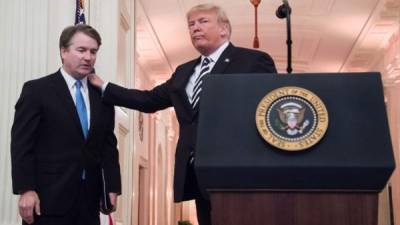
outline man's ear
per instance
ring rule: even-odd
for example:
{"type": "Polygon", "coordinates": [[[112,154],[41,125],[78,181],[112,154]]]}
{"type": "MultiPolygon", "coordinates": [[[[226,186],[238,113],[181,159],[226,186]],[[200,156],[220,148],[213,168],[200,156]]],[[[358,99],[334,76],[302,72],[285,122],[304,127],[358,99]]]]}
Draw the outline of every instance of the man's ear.
{"type": "Polygon", "coordinates": [[[67,48],[61,47],[60,50],[60,56],[62,60],[63,60],[65,53],[69,52],[68,51],[68,49],[67,48]]]}
{"type": "Polygon", "coordinates": [[[229,33],[228,29],[228,25],[224,23],[221,23],[220,26],[221,32],[221,36],[224,37],[228,37],[228,33],[229,33]]]}

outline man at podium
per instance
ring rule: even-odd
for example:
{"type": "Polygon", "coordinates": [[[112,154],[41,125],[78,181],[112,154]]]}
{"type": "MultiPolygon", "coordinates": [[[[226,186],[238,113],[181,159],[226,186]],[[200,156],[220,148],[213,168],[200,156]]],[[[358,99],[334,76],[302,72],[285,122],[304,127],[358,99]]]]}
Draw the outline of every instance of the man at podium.
{"type": "Polygon", "coordinates": [[[192,44],[202,56],[178,66],[170,79],[150,90],[127,89],[111,83],[105,83],[95,75],[91,75],[90,82],[103,90],[103,101],[115,105],[150,113],[170,107],[174,107],[180,128],[180,134],[176,149],[175,162],[174,189],[174,201],[178,202],[195,199],[198,219],[200,225],[211,225],[210,213],[211,209],[209,201],[203,198],[200,194],[193,166],[195,159],[197,126],[203,79],[206,74],[271,73],[276,73],[275,63],[268,54],[255,50],[237,47],[230,43],[231,29],[230,22],[225,12],[218,6],[211,4],[201,4],[190,9],[187,14],[187,22],[192,44]]]}

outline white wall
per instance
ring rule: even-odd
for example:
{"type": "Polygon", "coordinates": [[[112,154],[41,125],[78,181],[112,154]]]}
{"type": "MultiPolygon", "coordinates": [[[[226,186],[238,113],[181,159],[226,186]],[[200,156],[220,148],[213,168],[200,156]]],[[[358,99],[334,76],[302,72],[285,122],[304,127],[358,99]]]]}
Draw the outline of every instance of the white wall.
{"type": "MultiPolygon", "coordinates": [[[[0,0],[0,48],[2,52],[0,59],[0,70],[2,85],[0,92],[0,105],[1,109],[0,118],[0,178],[1,182],[0,189],[0,225],[8,225],[21,224],[17,208],[17,196],[12,195],[10,156],[10,132],[13,120],[14,108],[24,82],[33,79],[55,72],[61,65],[59,54],[58,42],[62,29],[69,25],[74,25],[75,1],[71,0],[0,0]]],[[[86,0],[86,18],[88,23],[98,29],[103,39],[103,45],[100,50],[96,69],[103,74],[106,79],[115,81],[117,70],[117,50],[118,8],[119,1],[86,0]]]]}
{"type": "Polygon", "coordinates": [[[74,13],[74,4],[67,0],[60,0],[56,1],[46,0],[36,0],[32,1],[18,0],[9,1],[5,0],[0,0],[0,27],[2,31],[0,33],[0,49],[3,51],[0,59],[0,70],[2,83],[2,87],[0,93],[0,103],[1,107],[0,120],[0,178],[1,182],[0,189],[0,225],[7,225],[20,224],[20,220],[17,212],[17,197],[12,195],[11,181],[10,150],[10,132],[12,124],[14,111],[14,105],[20,93],[22,85],[25,81],[40,77],[51,72],[55,71],[60,63],[58,53],[58,37],[62,28],[73,23],[74,13]]]}

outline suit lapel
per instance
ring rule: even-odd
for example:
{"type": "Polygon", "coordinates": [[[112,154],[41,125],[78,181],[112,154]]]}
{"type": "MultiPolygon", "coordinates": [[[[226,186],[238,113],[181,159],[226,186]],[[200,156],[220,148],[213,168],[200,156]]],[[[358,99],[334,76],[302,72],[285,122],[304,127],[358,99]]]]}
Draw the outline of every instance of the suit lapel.
{"type": "MultiPolygon", "coordinates": [[[[194,72],[196,65],[200,63],[201,57],[196,58],[198,59],[193,60],[188,63],[184,65],[177,75],[179,77],[175,84],[177,89],[183,100],[184,107],[190,115],[192,119],[196,118],[197,111],[193,110],[188,98],[186,91],[186,87],[188,83],[191,76],[194,72]]],[[[213,74],[219,74],[224,73],[226,69],[232,60],[231,56],[232,57],[235,47],[230,43],[221,55],[217,61],[211,72],[213,74]]]]}
{"type": "MultiPolygon", "coordinates": [[[[230,64],[232,60],[231,56],[232,57],[234,50],[235,47],[230,43],[229,43],[228,47],[224,50],[218,59],[210,73],[211,74],[221,74],[225,73],[225,71],[230,64]]],[[[190,107],[193,114],[193,118],[196,118],[197,113],[198,115],[198,110],[196,111],[194,110],[190,107]]]]}
{"type": "Polygon", "coordinates": [[[209,73],[214,74],[220,74],[224,73],[229,64],[232,62],[232,57],[234,50],[235,47],[230,43],[226,49],[223,52],[215,64],[211,72],[209,73]]]}
{"type": "Polygon", "coordinates": [[[88,82],[89,99],[90,103],[90,126],[87,139],[88,140],[92,137],[97,125],[98,125],[98,121],[100,117],[101,109],[101,100],[99,91],[88,82]]]}
{"type": "Polygon", "coordinates": [[[79,118],[75,105],[68,87],[66,82],[62,76],[61,72],[59,71],[54,74],[53,79],[54,90],[63,105],[67,111],[76,127],[81,134],[82,138],[84,138],[79,118]]]}
{"type": "Polygon", "coordinates": [[[185,108],[190,115],[190,117],[194,117],[194,112],[190,103],[188,99],[189,98],[186,91],[186,87],[188,83],[190,78],[194,72],[194,70],[197,64],[201,61],[201,57],[197,58],[184,65],[177,75],[181,79],[177,79],[176,86],[177,84],[177,89],[183,100],[183,104],[185,108]]]}

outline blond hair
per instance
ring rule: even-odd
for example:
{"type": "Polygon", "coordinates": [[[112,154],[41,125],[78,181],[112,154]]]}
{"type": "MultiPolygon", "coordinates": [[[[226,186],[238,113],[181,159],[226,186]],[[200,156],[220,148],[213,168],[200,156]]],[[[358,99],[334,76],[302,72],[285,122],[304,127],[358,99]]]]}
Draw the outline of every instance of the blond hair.
{"type": "Polygon", "coordinates": [[[188,21],[189,19],[189,18],[193,13],[198,12],[209,12],[211,11],[216,13],[218,22],[223,24],[227,25],[228,31],[227,38],[229,39],[231,35],[232,31],[231,25],[226,13],[225,12],[222,8],[216,5],[210,3],[208,4],[200,4],[193,7],[187,12],[186,17],[188,21]]]}

